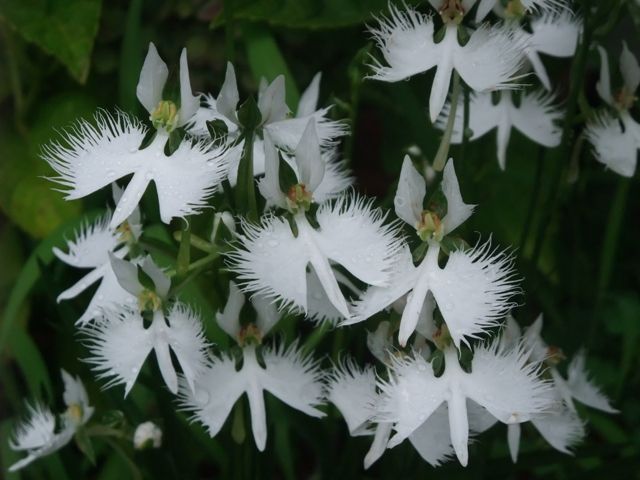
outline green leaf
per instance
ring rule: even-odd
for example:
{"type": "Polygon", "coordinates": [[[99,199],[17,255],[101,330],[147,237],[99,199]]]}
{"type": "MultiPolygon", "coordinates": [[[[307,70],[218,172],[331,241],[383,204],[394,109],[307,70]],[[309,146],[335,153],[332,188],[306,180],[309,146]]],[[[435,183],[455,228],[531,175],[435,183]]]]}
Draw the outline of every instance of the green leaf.
{"type": "Polygon", "coordinates": [[[80,450],[88,459],[92,465],[95,465],[95,453],[91,439],[87,434],[85,428],[81,428],[76,431],[75,437],[75,441],[77,445],[80,450]]]}
{"type": "Polygon", "coordinates": [[[280,49],[277,44],[273,36],[267,28],[256,25],[246,25],[243,29],[243,35],[245,43],[248,62],[254,77],[258,80],[263,77],[270,82],[274,80],[277,76],[282,74],[285,78],[286,98],[286,102],[290,109],[296,110],[299,99],[299,91],[280,49]]]}
{"type": "Polygon", "coordinates": [[[84,83],[88,76],[93,45],[98,30],[101,8],[101,0],[4,0],[0,5],[0,17],[8,23],[28,41],[34,43],[45,52],[54,56],[67,67],[72,76],[80,83],[84,83]]]}

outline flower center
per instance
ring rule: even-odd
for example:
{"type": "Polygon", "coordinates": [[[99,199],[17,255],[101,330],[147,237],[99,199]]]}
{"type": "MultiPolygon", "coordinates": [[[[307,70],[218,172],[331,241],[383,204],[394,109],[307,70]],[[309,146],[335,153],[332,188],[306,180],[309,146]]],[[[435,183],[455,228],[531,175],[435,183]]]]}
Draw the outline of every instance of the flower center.
{"type": "Polygon", "coordinates": [[[445,0],[439,10],[439,15],[440,13],[442,19],[445,24],[452,23],[458,25],[461,23],[465,13],[465,11],[462,5],[461,0],[445,0]]]}
{"type": "Polygon", "coordinates": [[[433,342],[439,350],[443,351],[452,344],[452,338],[447,326],[444,322],[439,329],[432,335],[433,342]]]}
{"type": "Polygon", "coordinates": [[[526,7],[523,5],[521,0],[510,0],[507,5],[505,9],[505,16],[510,19],[517,19],[517,20],[521,19],[525,16],[526,12],[526,7]]]}
{"type": "Polygon", "coordinates": [[[287,197],[286,199],[289,210],[296,214],[299,211],[308,211],[312,202],[312,193],[306,190],[306,186],[300,183],[292,186],[287,193],[287,197]]]}
{"type": "Polygon", "coordinates": [[[443,237],[443,232],[441,219],[436,213],[429,210],[424,210],[421,215],[421,218],[416,227],[418,235],[423,242],[432,239],[437,241],[441,241],[443,237]]]}
{"type": "Polygon", "coordinates": [[[149,310],[154,312],[160,309],[162,305],[162,299],[158,296],[156,292],[146,289],[145,289],[138,295],[138,301],[139,307],[141,311],[149,310]]]}
{"type": "Polygon", "coordinates": [[[629,110],[633,106],[637,99],[633,92],[630,92],[626,87],[622,87],[617,93],[614,97],[614,101],[619,110],[629,110]]]}
{"type": "Polygon", "coordinates": [[[262,335],[258,327],[254,324],[250,324],[241,329],[238,335],[238,341],[241,346],[252,345],[260,345],[262,342],[262,335]]]}
{"type": "Polygon", "coordinates": [[[161,100],[151,114],[150,119],[153,125],[157,129],[162,129],[168,132],[172,131],[176,128],[178,120],[178,109],[175,103],[171,101],[161,100]]]}
{"type": "Polygon", "coordinates": [[[76,403],[72,403],[68,408],[66,412],[67,416],[74,424],[79,425],[82,421],[83,415],[83,411],[82,406],[76,403]]]}
{"type": "Polygon", "coordinates": [[[549,346],[547,350],[547,356],[544,362],[551,366],[556,366],[562,361],[566,359],[566,357],[563,352],[559,347],[553,346],[549,346]]]}

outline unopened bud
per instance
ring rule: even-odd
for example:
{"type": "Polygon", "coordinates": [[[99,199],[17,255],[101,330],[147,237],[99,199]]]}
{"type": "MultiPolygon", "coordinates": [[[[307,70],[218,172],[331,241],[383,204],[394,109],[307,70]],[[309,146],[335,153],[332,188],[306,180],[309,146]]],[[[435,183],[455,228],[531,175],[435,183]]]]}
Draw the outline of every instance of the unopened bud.
{"type": "Polygon", "coordinates": [[[162,431],[154,422],[148,421],[138,425],[135,431],[133,439],[134,449],[141,450],[149,448],[159,448],[162,443],[162,431]]]}

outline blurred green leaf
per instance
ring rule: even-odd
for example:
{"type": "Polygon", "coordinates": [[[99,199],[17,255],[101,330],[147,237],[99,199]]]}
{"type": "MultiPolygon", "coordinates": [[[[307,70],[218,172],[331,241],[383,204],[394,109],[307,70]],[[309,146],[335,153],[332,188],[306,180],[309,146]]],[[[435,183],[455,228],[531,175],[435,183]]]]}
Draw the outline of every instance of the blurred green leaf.
{"type": "Polygon", "coordinates": [[[0,4],[0,17],[12,26],[28,41],[35,43],[44,51],[54,56],[67,67],[72,76],[80,83],[84,83],[88,76],[93,45],[98,29],[102,0],[4,0],[0,4]]]}

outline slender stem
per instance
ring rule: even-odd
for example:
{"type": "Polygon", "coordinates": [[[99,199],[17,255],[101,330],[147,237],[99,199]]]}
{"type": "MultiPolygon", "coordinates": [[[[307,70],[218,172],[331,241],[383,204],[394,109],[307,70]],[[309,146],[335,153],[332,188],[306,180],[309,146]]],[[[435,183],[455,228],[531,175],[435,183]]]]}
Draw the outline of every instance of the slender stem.
{"type": "MultiPolygon", "coordinates": [[[[207,253],[211,253],[216,251],[216,246],[204,239],[192,233],[188,235],[190,245],[195,248],[203,252],[207,253]]],[[[183,231],[175,231],[173,236],[176,241],[181,242],[183,237],[183,231]]]]}
{"type": "MultiPolygon", "coordinates": [[[[192,272],[202,267],[206,266],[214,261],[220,256],[219,252],[213,252],[208,255],[200,259],[193,262],[193,263],[189,264],[184,273],[192,272]]],[[[171,277],[176,276],[177,272],[175,269],[170,269],[166,271],[166,275],[171,278],[171,277]]]]}
{"type": "Polygon", "coordinates": [[[182,232],[177,259],[177,264],[176,269],[177,275],[181,276],[186,274],[188,270],[190,262],[190,251],[191,247],[190,238],[190,228],[188,223],[185,228],[182,232]]]}
{"type": "Polygon", "coordinates": [[[465,155],[469,139],[468,131],[469,127],[469,105],[470,99],[469,88],[464,87],[463,90],[464,103],[463,104],[463,118],[462,141],[461,146],[459,152],[458,163],[463,171],[465,170],[465,155]]]}
{"type": "Polygon", "coordinates": [[[595,337],[601,308],[612,276],[614,263],[620,236],[631,180],[628,178],[621,177],[619,181],[613,202],[611,206],[602,249],[596,295],[595,294],[596,301],[589,332],[589,344],[595,337]]]}
{"type": "Polygon", "coordinates": [[[540,194],[540,189],[545,156],[545,149],[539,146],[536,164],[533,189],[526,216],[519,244],[519,251],[521,256],[524,255],[524,251],[528,237],[529,237],[535,210],[535,206],[537,205],[540,194]]]}
{"type": "Polygon", "coordinates": [[[569,170],[567,176],[567,183],[575,183],[578,179],[580,168],[580,158],[586,137],[584,131],[579,135],[576,141],[571,155],[570,160],[569,170]]]}
{"type": "Polygon", "coordinates": [[[234,38],[235,32],[233,14],[234,0],[224,0],[225,35],[225,53],[228,61],[234,64],[235,58],[235,45],[234,38]]]}
{"type": "Polygon", "coordinates": [[[458,74],[454,69],[453,76],[453,88],[450,106],[449,116],[447,122],[446,127],[437,152],[434,158],[434,168],[437,172],[443,170],[448,156],[452,134],[455,123],[456,113],[461,87],[460,79],[458,74]]]}

